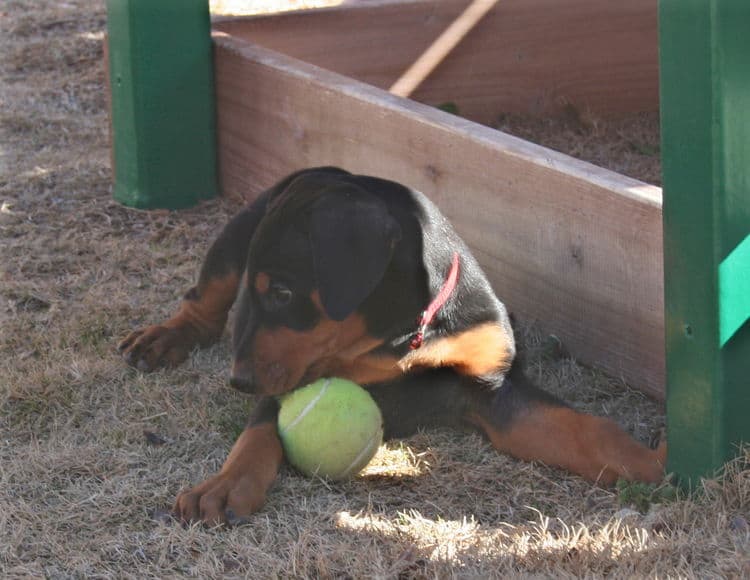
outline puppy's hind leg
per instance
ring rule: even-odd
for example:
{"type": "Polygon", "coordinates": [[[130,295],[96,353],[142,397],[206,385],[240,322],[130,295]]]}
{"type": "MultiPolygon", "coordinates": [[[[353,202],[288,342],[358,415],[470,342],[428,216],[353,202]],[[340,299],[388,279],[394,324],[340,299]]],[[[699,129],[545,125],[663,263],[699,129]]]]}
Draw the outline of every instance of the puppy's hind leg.
{"type": "Polygon", "coordinates": [[[537,461],[566,469],[591,481],[610,486],[619,478],[656,483],[663,478],[666,459],[666,444],[662,443],[655,451],[636,441],[612,420],[579,412],[571,408],[529,383],[520,370],[515,367],[496,391],[485,392],[483,403],[473,404],[467,419],[483,431],[497,450],[524,460],[537,461]]]}

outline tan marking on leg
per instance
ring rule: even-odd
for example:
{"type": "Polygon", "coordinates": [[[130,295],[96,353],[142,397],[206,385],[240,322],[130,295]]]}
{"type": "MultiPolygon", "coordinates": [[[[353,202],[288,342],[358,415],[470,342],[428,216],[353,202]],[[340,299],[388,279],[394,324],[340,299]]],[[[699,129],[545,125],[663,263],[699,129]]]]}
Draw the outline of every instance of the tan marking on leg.
{"type": "Polygon", "coordinates": [[[195,300],[186,299],[181,302],[178,312],[162,325],[168,328],[183,328],[188,327],[197,332],[197,341],[201,344],[206,344],[214,341],[220,336],[225,326],[229,311],[236,297],[239,283],[239,276],[234,272],[222,278],[215,278],[208,281],[204,286],[197,289],[198,296],[195,300]]]}
{"type": "Polygon", "coordinates": [[[174,510],[176,517],[184,521],[202,521],[210,525],[215,525],[227,522],[227,512],[231,512],[236,518],[245,517],[257,511],[264,505],[267,492],[275,480],[283,458],[283,454],[275,423],[265,423],[246,428],[240,436],[230,452],[219,473],[193,488],[180,494],[176,499],[174,510]]]}
{"type": "Polygon", "coordinates": [[[496,449],[523,460],[540,461],[550,465],[564,468],[585,478],[606,485],[611,485],[619,478],[649,482],[660,482],[663,476],[666,447],[652,450],[636,441],[611,420],[581,413],[568,408],[539,405],[520,411],[506,429],[495,429],[487,419],[476,414],[468,418],[486,433],[496,449]]]}
{"type": "Polygon", "coordinates": [[[415,367],[453,367],[460,373],[471,376],[481,376],[494,372],[508,370],[515,350],[513,338],[509,336],[505,329],[496,323],[485,323],[456,335],[437,339],[424,343],[422,347],[410,352],[398,364],[405,372],[415,367]]]}

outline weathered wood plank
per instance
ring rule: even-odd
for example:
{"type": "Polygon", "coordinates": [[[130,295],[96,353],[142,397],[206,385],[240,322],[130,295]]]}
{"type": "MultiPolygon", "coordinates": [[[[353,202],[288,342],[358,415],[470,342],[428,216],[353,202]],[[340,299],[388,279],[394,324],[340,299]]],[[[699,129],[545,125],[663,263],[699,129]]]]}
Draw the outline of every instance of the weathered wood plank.
{"type": "Polygon", "coordinates": [[[224,191],[249,197],[294,169],[331,163],[353,171],[389,177],[426,192],[440,206],[478,256],[500,296],[518,316],[538,320],[547,331],[557,333],[576,356],[625,378],[630,384],[663,398],[664,358],[663,329],[661,201],[660,189],[532,144],[277,53],[219,33],[215,35],[216,78],[220,172],[224,191]]]}
{"type": "MultiPolygon", "coordinates": [[[[657,0],[629,0],[625,2],[590,0],[500,0],[412,95],[413,100],[433,105],[454,101],[464,117],[491,125],[502,112],[547,113],[569,104],[602,116],[658,110],[657,0]]],[[[381,88],[389,88],[468,5],[468,0],[432,0],[373,6],[344,6],[316,11],[225,20],[215,24],[217,28],[260,45],[381,88]]]]}

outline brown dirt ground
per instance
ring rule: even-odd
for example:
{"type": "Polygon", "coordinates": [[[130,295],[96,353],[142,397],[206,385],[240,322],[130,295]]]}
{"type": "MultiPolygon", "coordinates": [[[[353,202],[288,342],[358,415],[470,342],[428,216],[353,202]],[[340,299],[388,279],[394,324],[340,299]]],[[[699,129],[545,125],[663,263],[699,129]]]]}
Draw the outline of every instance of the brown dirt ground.
{"type": "MultiPolygon", "coordinates": [[[[702,495],[669,500],[670,488],[606,490],[544,465],[524,463],[496,454],[476,435],[435,431],[385,445],[363,475],[350,482],[334,484],[306,479],[285,468],[262,511],[245,526],[227,530],[175,526],[153,515],[172,503],[177,491],[217,470],[253,402],[226,387],[228,341],[196,353],[179,370],[143,375],[123,365],[113,346],[132,327],[166,316],[189,285],[210,239],[238,204],[232,200],[215,200],[192,210],[144,212],[123,207],[112,201],[102,67],[103,4],[94,0],[7,0],[0,7],[0,445],[0,576],[65,578],[266,577],[332,578],[677,577],[748,577],[750,573],[750,454],[744,452],[723,477],[704,482],[702,495]],[[637,510],[626,504],[627,497],[641,501],[637,510]]],[[[582,408],[614,417],[642,440],[663,423],[660,406],[615,379],[563,357],[553,340],[532,327],[524,333],[529,373],[547,387],[582,408]]]]}

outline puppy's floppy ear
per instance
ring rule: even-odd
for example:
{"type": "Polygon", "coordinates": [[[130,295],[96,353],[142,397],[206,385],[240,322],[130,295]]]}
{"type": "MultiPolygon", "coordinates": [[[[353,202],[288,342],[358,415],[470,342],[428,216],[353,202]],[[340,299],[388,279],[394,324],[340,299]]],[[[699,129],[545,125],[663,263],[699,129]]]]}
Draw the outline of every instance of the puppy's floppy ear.
{"type": "Polygon", "coordinates": [[[332,187],[312,208],[309,231],[317,283],[321,301],[327,315],[335,321],[341,321],[351,314],[369,295],[381,280],[392,257],[396,244],[401,237],[400,227],[381,200],[358,188],[348,185],[332,187]]]}

